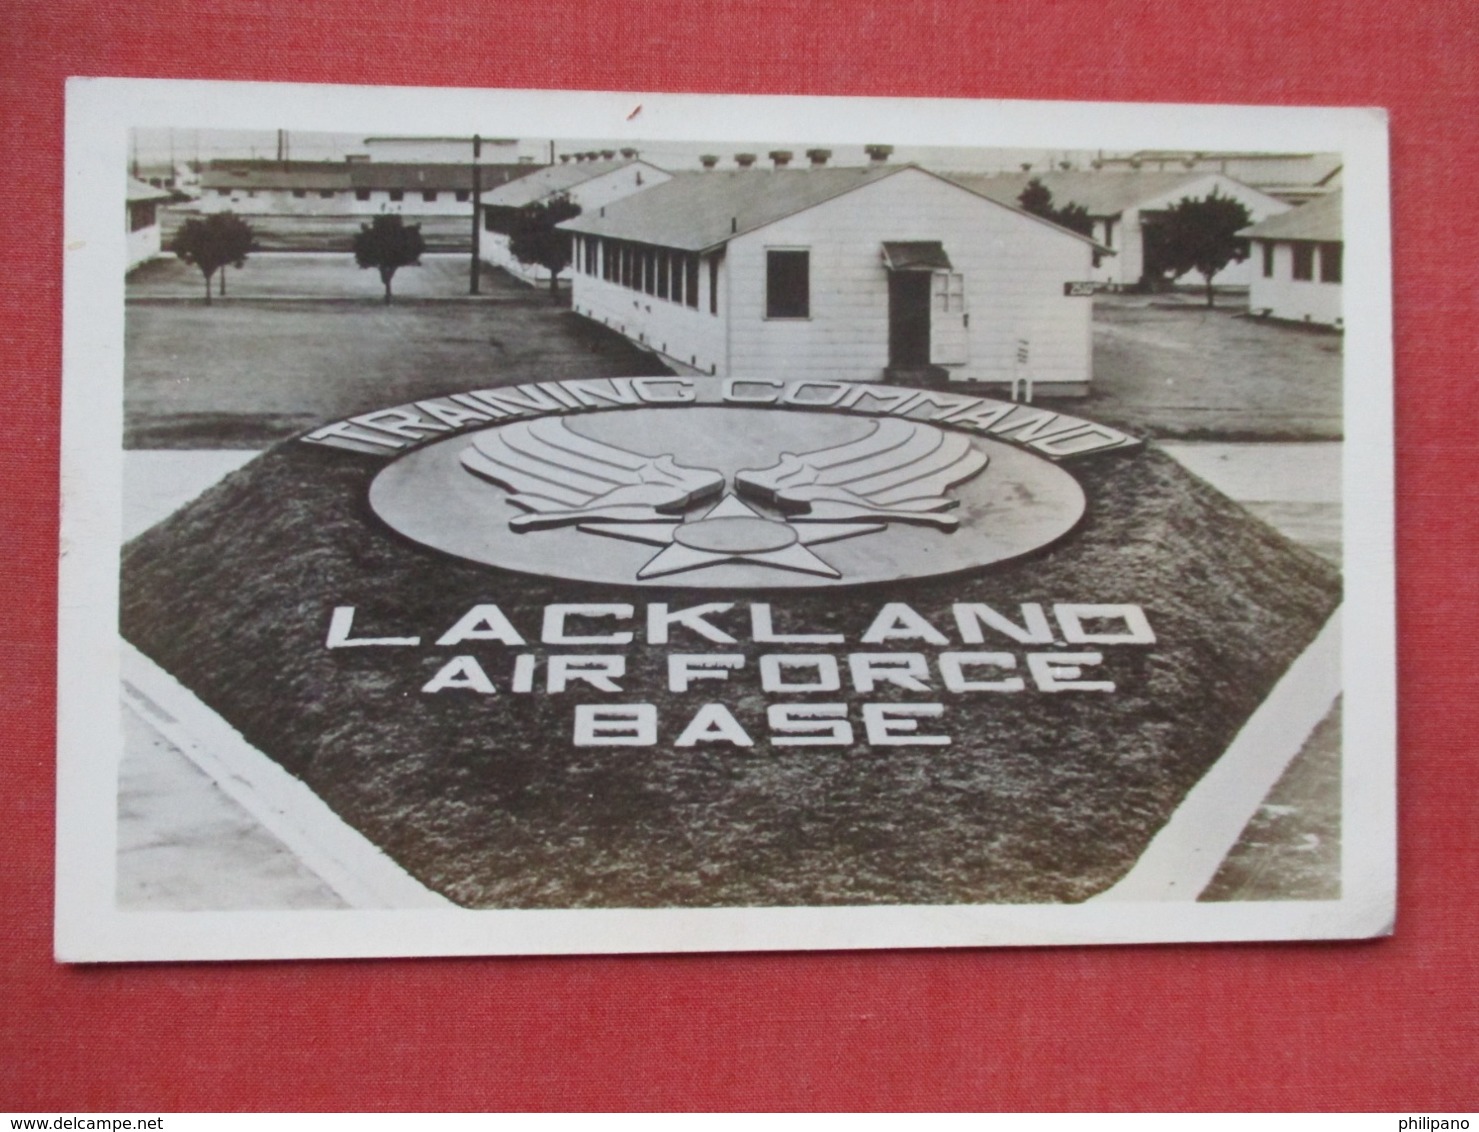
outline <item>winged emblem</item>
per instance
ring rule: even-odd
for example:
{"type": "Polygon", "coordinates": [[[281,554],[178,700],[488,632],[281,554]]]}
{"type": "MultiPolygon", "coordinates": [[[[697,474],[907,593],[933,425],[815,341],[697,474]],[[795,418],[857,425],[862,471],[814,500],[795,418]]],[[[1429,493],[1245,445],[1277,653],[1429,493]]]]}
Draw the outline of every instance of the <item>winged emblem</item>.
{"type": "Polygon", "coordinates": [[[518,532],[573,526],[585,533],[648,544],[660,548],[636,573],[643,580],[734,562],[836,578],[842,574],[810,547],[883,531],[892,522],[923,524],[951,532],[960,520],[942,513],[958,505],[946,492],[979,473],[988,463],[965,436],[913,421],[885,417],[858,440],[800,454],[782,453],[776,465],[734,474],[735,495],[727,492],[724,471],[680,466],[670,454],[647,456],[577,434],[558,416],[511,423],[477,435],[459,457],[465,469],[507,490],[509,501],[523,511],[508,522],[518,532]]]}
{"type": "Polygon", "coordinates": [[[932,525],[948,531],[957,528],[959,519],[940,513],[959,506],[946,492],[976,475],[985,467],[989,459],[973,447],[967,437],[913,421],[887,417],[875,423],[874,431],[853,442],[800,454],[782,453],[777,463],[764,469],[739,471],[734,477],[738,493],[784,511],[789,522],[805,523],[847,520],[880,520],[932,525]]]}
{"type": "Polygon", "coordinates": [[[560,417],[517,422],[479,435],[461,457],[464,468],[507,489],[511,502],[528,513],[509,520],[512,529],[524,531],[590,522],[643,523],[670,521],[693,505],[724,490],[725,476],[717,470],[688,468],[676,463],[670,455],[645,456],[571,432],[560,417]]]}

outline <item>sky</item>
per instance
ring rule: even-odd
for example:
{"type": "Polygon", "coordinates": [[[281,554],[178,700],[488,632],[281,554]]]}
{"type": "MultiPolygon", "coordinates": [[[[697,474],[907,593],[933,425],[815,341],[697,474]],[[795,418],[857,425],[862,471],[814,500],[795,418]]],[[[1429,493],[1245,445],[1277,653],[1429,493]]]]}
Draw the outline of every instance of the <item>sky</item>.
{"type": "MultiPolygon", "coordinates": [[[[698,169],[698,155],[711,152],[721,157],[720,167],[733,167],[733,154],[743,152],[755,153],[764,165],[771,150],[792,150],[797,165],[806,165],[805,150],[819,146],[835,150],[831,164],[864,164],[868,160],[860,145],[844,146],[813,140],[732,142],[617,141],[595,138],[567,138],[554,140],[554,153],[635,147],[646,161],[671,170],[698,169]]],[[[135,129],[131,155],[142,164],[235,158],[274,158],[277,154],[277,130],[135,129]]],[[[1041,170],[1065,160],[1083,168],[1095,154],[1091,152],[1030,149],[975,149],[897,144],[890,160],[896,163],[914,162],[937,168],[979,172],[1016,171],[1026,162],[1041,170]]],[[[347,154],[366,153],[365,134],[286,132],[288,155],[292,160],[342,160],[347,154]]],[[[524,139],[521,151],[541,162],[549,162],[550,139],[524,139]]]]}

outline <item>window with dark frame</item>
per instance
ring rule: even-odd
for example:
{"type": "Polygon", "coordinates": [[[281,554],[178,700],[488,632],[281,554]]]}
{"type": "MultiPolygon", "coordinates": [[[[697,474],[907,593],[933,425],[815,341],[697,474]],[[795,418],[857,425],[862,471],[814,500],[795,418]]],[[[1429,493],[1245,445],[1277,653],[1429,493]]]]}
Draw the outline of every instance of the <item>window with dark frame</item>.
{"type": "Polygon", "coordinates": [[[1343,245],[1339,242],[1328,242],[1320,244],[1319,249],[1320,271],[1320,281],[1326,283],[1342,283],[1343,259],[1343,245]]]}
{"type": "Polygon", "coordinates": [[[404,191],[399,189],[389,190],[389,199],[394,202],[401,202],[404,198],[404,191]]]}
{"type": "Polygon", "coordinates": [[[1292,246],[1293,256],[1292,278],[1297,281],[1312,281],[1314,277],[1314,267],[1315,245],[1308,243],[1295,243],[1292,246]]]}
{"type": "Polygon", "coordinates": [[[769,249],[767,253],[766,290],[766,319],[804,319],[810,317],[809,300],[809,250],[769,249]]]}
{"type": "Polygon", "coordinates": [[[291,191],[294,198],[306,198],[307,192],[305,189],[295,189],[291,191]]]}
{"type": "Polygon", "coordinates": [[[669,262],[668,253],[664,250],[656,253],[656,266],[657,270],[656,289],[657,297],[666,300],[669,296],[669,262]]]}
{"type": "Polygon", "coordinates": [[[1263,242],[1261,246],[1262,256],[1262,275],[1266,278],[1272,278],[1274,273],[1274,263],[1275,257],[1274,246],[1273,242],[1263,242]]]}
{"type": "Polygon", "coordinates": [[[319,195],[321,199],[332,199],[335,195],[334,190],[320,190],[319,195]]]}
{"type": "Polygon", "coordinates": [[[434,190],[425,190],[422,194],[423,201],[428,202],[435,202],[438,198],[438,192],[434,190]]]}
{"type": "Polygon", "coordinates": [[[471,190],[455,190],[455,199],[459,202],[468,202],[471,198],[471,190]]]}
{"type": "Polygon", "coordinates": [[[686,277],[685,288],[685,303],[689,308],[697,309],[699,304],[699,256],[690,254],[686,257],[685,268],[686,277]]]}
{"type": "Polygon", "coordinates": [[[368,189],[358,189],[355,193],[356,199],[359,201],[369,201],[371,198],[371,191],[368,189]]]}
{"type": "Polygon", "coordinates": [[[719,260],[717,255],[709,258],[709,310],[711,315],[718,315],[719,298],[719,260]]]}

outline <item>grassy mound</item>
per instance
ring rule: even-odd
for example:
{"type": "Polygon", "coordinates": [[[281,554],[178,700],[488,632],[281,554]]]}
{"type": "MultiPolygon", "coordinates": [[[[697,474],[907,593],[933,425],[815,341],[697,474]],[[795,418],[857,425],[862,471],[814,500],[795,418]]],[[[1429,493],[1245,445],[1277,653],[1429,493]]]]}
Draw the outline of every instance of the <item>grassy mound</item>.
{"type": "MultiPolygon", "coordinates": [[[[903,601],[949,633],[951,602],[983,602],[1014,617],[1020,602],[1140,603],[1159,637],[1155,646],[1105,646],[1103,672],[1119,685],[1116,694],[938,694],[953,743],[945,747],[771,748],[754,659],[765,652],[878,650],[747,643],[744,596],[560,584],[454,560],[391,535],[370,513],[364,497],[378,461],[290,442],[270,451],[125,548],[121,631],[427,885],[471,907],[673,906],[1076,901],[1105,889],[1123,874],[1339,602],[1339,575],[1155,451],[1107,455],[1081,469],[1090,511],[1077,532],[1039,556],[978,573],[895,587],[757,595],[774,606],[781,631],[842,632],[854,643],[885,601],[903,601]],[[748,664],[725,685],[704,682],[682,696],[666,692],[665,648],[631,644],[623,694],[512,695],[504,689],[511,648],[485,641],[438,649],[430,643],[475,603],[495,601],[532,643],[549,602],[670,602],[674,608],[733,598],[742,605],[719,620],[741,638],[740,646],[707,645],[676,631],[671,651],[744,651],[748,664]],[[577,748],[569,741],[574,704],[585,702],[656,702],[664,719],[657,747],[577,748]],[[757,742],[748,750],[717,743],[677,749],[670,742],[700,703],[722,699],[757,742]],[[419,690],[454,652],[476,655],[501,687],[497,695],[419,690]],[[358,607],[357,633],[422,636],[423,648],[324,648],[331,609],[341,604],[358,607]]],[[[925,699],[897,688],[858,696],[847,690],[810,699],[858,701],[925,699]]],[[[1019,650],[1006,640],[974,648],[1019,650]]]]}

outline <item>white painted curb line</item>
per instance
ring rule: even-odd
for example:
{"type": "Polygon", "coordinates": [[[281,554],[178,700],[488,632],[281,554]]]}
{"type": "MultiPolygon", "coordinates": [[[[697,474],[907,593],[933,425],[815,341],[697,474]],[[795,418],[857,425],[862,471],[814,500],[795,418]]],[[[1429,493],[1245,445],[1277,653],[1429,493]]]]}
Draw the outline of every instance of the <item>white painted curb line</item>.
{"type": "Polygon", "coordinates": [[[1265,798],[1330,709],[1342,687],[1340,635],[1341,610],[1337,609],[1305,652],[1298,657],[1244,725],[1227,750],[1183,800],[1128,874],[1091,901],[1193,901],[1206,888],[1265,798]]]}
{"type": "Polygon", "coordinates": [[[139,713],[246,811],[354,909],[456,908],[455,904],[424,886],[331,810],[310,788],[255,748],[197,697],[128,642],[119,640],[125,702],[139,713]]]}

